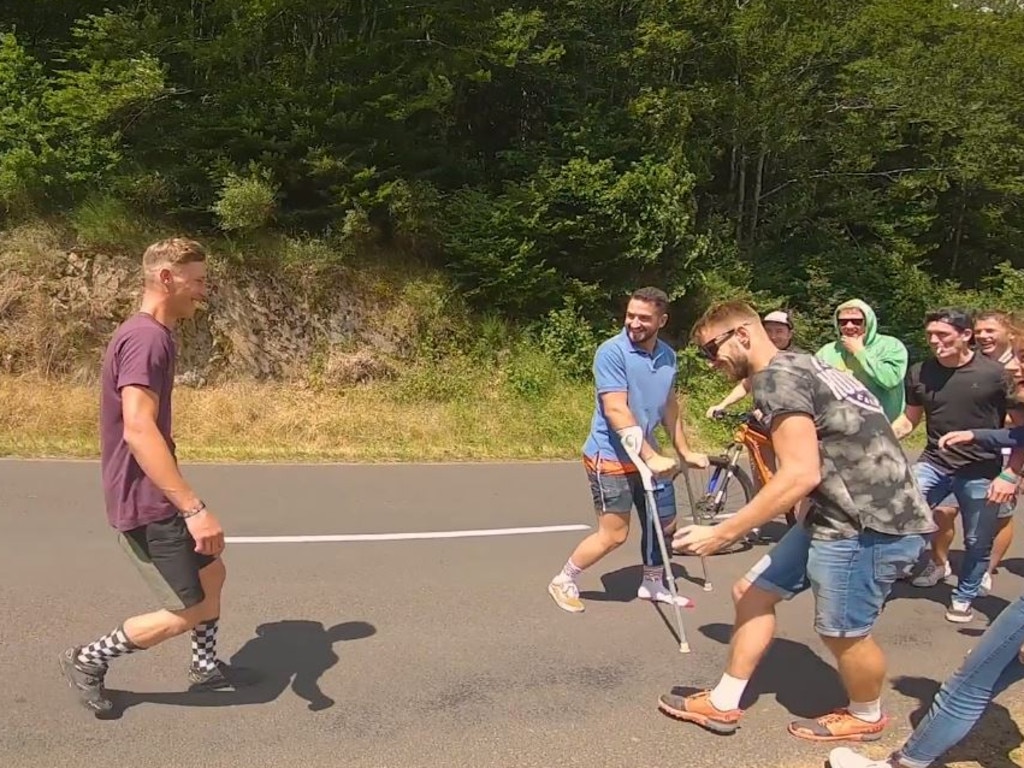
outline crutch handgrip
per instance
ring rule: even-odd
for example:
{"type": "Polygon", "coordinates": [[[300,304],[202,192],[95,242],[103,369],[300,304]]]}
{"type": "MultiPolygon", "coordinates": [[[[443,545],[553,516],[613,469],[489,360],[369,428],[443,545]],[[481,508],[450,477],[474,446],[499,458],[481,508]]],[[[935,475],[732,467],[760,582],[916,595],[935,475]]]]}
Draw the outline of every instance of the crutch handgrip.
{"type": "Polygon", "coordinates": [[[618,434],[624,448],[640,474],[643,483],[643,487],[647,490],[653,489],[653,473],[641,457],[641,453],[643,441],[643,431],[638,424],[618,430],[618,434]]]}

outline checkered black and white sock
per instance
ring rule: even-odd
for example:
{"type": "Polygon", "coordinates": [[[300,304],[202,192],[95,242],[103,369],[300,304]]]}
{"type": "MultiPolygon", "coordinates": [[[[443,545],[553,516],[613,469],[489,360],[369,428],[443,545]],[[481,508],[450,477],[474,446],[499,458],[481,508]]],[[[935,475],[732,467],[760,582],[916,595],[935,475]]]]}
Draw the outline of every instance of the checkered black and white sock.
{"type": "Polygon", "coordinates": [[[191,631],[192,666],[200,672],[213,672],[216,668],[217,657],[216,644],[216,636],[219,618],[215,618],[199,624],[191,631]]]}
{"type": "Polygon", "coordinates": [[[120,656],[132,653],[142,649],[129,640],[122,627],[119,627],[112,632],[81,648],[76,659],[81,663],[106,668],[110,660],[120,656]]]}

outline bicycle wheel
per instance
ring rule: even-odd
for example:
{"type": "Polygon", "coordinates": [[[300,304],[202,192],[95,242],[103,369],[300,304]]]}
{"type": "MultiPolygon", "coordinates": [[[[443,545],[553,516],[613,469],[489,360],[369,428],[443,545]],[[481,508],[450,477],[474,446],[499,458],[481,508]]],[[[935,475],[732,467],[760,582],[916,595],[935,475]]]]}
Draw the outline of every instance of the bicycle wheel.
{"type": "MultiPolygon", "coordinates": [[[[742,499],[730,504],[723,503],[719,505],[720,509],[713,522],[718,523],[736,513],[741,506],[749,501],[757,492],[752,478],[744,468],[738,466],[733,469],[732,474],[736,480],[730,479],[730,485],[737,481],[743,489],[742,499]]],[[[749,541],[763,543],[767,543],[781,537],[789,529],[798,524],[794,507],[785,512],[785,528],[774,537],[767,535],[764,528],[757,528],[747,535],[749,541]]],[[[712,457],[709,462],[712,473],[717,466],[722,474],[728,466],[728,457],[712,457]]],[[[781,522],[780,517],[765,525],[777,531],[781,522]]]]}
{"type": "MultiPolygon", "coordinates": [[[[731,464],[727,456],[709,456],[709,467],[702,469],[689,469],[696,510],[691,509],[683,478],[677,478],[678,527],[695,523],[702,525],[715,525],[736,514],[753,496],[753,485],[750,476],[742,467],[731,464]]],[[[723,554],[746,548],[748,543],[742,539],[719,552],[723,554]]]]}

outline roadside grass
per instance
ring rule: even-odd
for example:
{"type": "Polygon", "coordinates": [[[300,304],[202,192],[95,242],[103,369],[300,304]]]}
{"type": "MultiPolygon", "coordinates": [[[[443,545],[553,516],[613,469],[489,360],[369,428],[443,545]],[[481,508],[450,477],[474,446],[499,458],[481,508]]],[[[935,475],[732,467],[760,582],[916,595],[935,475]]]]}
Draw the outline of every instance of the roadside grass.
{"type": "MultiPolygon", "coordinates": [[[[200,389],[176,388],[174,399],[174,431],[180,459],[188,461],[337,461],[352,462],[567,459],[577,457],[589,424],[591,395],[585,386],[565,387],[558,396],[537,402],[480,393],[479,397],[436,402],[402,400],[391,387],[373,386],[335,391],[319,390],[276,383],[236,383],[200,389]]],[[[76,385],[33,377],[0,377],[0,399],[10,406],[0,411],[0,455],[16,457],[63,457],[92,458],[98,455],[98,391],[94,386],[76,385]]]]}
{"type": "MultiPolygon", "coordinates": [[[[577,459],[589,428],[594,397],[591,383],[557,376],[550,367],[541,369],[530,379],[517,365],[492,368],[429,365],[401,372],[395,381],[343,387],[275,382],[238,382],[200,388],[176,387],[174,398],[174,433],[180,460],[196,462],[275,461],[317,462],[516,461],[577,459]]],[[[27,458],[95,458],[99,454],[98,433],[99,397],[96,385],[30,375],[0,375],[0,452],[0,456],[27,458]]],[[[690,380],[689,392],[680,396],[689,439],[697,450],[720,452],[730,434],[726,428],[703,417],[707,407],[723,395],[717,382],[690,380]]],[[[907,440],[907,450],[919,450],[923,444],[923,429],[907,440]]],[[[667,452],[672,450],[663,429],[659,436],[667,452]]]]}
{"type": "MultiPolygon", "coordinates": [[[[256,259],[249,271],[267,269],[312,308],[332,300],[334,286],[389,306],[388,322],[399,338],[410,339],[401,358],[378,361],[373,348],[329,350],[311,362],[305,379],[291,382],[238,381],[194,389],[180,386],[175,389],[175,436],[183,461],[473,461],[577,459],[589,428],[594,398],[590,370],[593,351],[607,333],[590,327],[568,307],[526,326],[493,316],[472,316],[444,275],[395,254],[379,255],[359,239],[297,240],[279,234],[253,242],[216,241],[214,249],[226,264],[256,259]],[[345,368],[387,369],[387,375],[338,380],[345,368]]],[[[38,220],[0,232],[0,422],[0,456],[93,458],[98,455],[96,366],[109,329],[131,309],[131,297],[89,291],[83,282],[73,302],[61,275],[70,243],[128,257],[162,230],[158,223],[132,220],[123,206],[101,197],[83,204],[67,222],[38,220]]],[[[732,388],[686,348],[680,350],[679,397],[690,441],[699,450],[718,453],[731,437],[728,426],[707,420],[705,412],[732,388]]],[[[911,450],[923,445],[922,429],[906,443],[911,450]]],[[[733,408],[749,408],[749,398],[733,408]]]]}

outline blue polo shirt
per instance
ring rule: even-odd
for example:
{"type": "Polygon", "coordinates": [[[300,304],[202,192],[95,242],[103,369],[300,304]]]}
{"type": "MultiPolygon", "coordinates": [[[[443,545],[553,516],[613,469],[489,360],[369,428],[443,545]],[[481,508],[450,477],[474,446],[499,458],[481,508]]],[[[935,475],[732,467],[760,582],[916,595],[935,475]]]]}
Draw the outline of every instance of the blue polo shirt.
{"type": "Polygon", "coordinates": [[[583,447],[584,456],[589,460],[621,464],[623,469],[633,470],[633,466],[616,433],[611,429],[604,414],[600,399],[601,393],[625,391],[629,408],[651,446],[658,449],[654,436],[654,431],[663,418],[665,404],[675,385],[677,370],[677,357],[675,351],[659,338],[651,354],[632,343],[624,327],[620,333],[601,344],[595,355],[593,367],[596,388],[595,406],[590,433],[583,447]]]}

